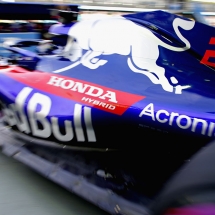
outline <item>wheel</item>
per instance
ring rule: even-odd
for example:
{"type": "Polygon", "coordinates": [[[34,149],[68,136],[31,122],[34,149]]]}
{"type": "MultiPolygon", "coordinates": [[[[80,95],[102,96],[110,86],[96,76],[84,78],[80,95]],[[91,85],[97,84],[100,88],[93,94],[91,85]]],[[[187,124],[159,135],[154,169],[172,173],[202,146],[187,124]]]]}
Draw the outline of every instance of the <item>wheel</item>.
{"type": "Polygon", "coordinates": [[[209,215],[215,215],[215,140],[203,148],[192,157],[190,161],[183,166],[179,170],[166,184],[164,188],[152,204],[151,209],[153,215],[201,215],[205,214],[209,215]]]}

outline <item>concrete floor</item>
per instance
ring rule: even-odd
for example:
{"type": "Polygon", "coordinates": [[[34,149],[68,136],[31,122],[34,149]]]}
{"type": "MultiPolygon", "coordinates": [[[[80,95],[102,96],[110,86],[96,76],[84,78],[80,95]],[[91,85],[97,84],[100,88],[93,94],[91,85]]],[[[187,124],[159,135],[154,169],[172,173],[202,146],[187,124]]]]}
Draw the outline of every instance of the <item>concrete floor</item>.
{"type": "Polygon", "coordinates": [[[12,158],[6,157],[4,154],[0,153],[0,215],[68,215],[89,215],[107,215],[107,213],[101,210],[95,206],[73,194],[69,192],[63,188],[45,178],[12,158]]]}

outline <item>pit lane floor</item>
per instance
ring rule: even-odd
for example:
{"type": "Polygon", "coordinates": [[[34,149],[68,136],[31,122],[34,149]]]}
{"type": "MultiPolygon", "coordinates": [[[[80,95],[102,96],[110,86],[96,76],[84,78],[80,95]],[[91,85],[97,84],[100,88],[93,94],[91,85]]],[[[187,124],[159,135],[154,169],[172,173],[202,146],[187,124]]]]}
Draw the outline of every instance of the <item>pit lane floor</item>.
{"type": "Polygon", "coordinates": [[[63,188],[40,175],[18,161],[12,158],[8,157],[0,152],[0,215],[67,215],[86,215],[90,214],[95,215],[107,215],[107,213],[101,210],[95,206],[63,188]]]}

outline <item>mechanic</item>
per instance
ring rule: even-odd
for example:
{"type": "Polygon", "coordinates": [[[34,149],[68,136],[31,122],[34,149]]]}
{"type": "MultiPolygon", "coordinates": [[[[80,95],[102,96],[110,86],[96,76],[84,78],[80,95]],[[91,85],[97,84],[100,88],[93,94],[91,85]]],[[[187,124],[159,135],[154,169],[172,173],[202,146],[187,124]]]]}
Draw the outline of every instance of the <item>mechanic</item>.
{"type": "Polygon", "coordinates": [[[65,55],[64,47],[68,44],[72,44],[73,40],[73,38],[68,37],[68,32],[71,27],[78,21],[78,16],[79,12],[74,10],[73,11],[67,6],[62,5],[64,6],[58,6],[57,10],[56,8],[51,10],[51,14],[54,18],[55,16],[59,22],[58,24],[55,24],[50,27],[48,33],[46,33],[44,37],[45,37],[46,41],[45,41],[38,46],[38,52],[41,54],[58,54],[65,55]],[[50,40],[52,41],[50,44],[50,40]]]}

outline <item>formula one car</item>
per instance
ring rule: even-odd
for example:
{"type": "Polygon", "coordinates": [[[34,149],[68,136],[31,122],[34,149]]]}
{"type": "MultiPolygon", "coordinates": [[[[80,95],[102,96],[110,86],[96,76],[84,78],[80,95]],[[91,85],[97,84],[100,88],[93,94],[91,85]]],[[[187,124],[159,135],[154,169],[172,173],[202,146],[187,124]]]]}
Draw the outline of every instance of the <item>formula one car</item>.
{"type": "Polygon", "coordinates": [[[155,11],[86,20],[80,22],[54,25],[50,30],[49,40],[8,40],[2,46],[5,50],[0,66],[1,136],[0,142],[4,153],[24,163],[60,185],[90,201],[112,214],[154,215],[193,214],[215,214],[215,171],[214,164],[215,142],[213,142],[215,130],[215,63],[213,59],[215,52],[214,28],[164,11],[155,11]]]}

